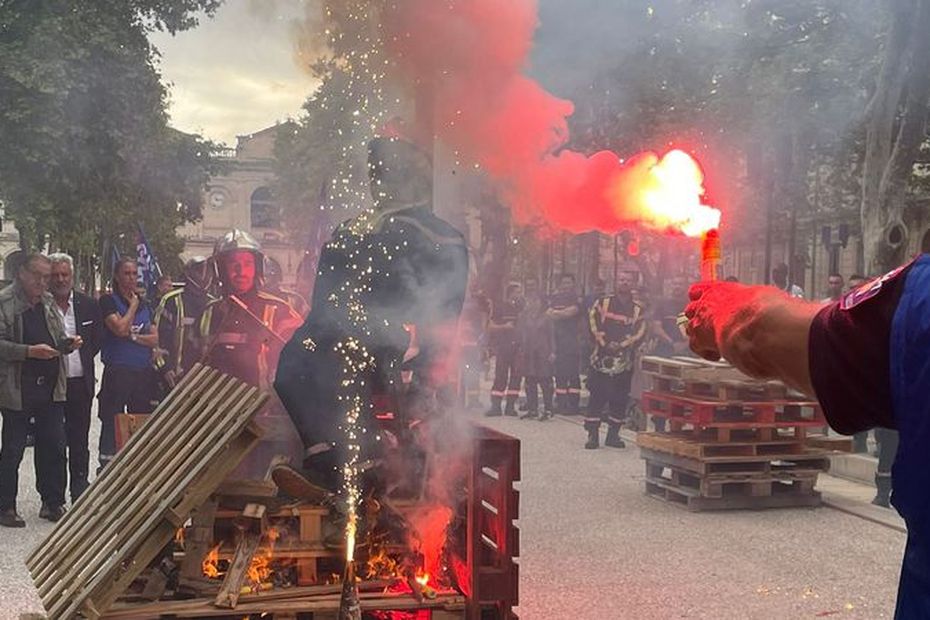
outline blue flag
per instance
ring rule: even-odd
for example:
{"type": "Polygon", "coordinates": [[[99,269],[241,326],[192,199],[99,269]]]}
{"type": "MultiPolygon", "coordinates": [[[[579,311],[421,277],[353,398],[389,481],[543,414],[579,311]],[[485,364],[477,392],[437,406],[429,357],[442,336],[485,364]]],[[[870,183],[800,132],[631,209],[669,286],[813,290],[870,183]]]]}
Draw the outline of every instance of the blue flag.
{"type": "Polygon", "coordinates": [[[157,280],[161,275],[161,271],[156,258],[151,249],[148,243],[143,230],[141,224],[137,225],[136,243],[138,266],[138,283],[147,293],[151,294],[154,292],[157,280]]]}

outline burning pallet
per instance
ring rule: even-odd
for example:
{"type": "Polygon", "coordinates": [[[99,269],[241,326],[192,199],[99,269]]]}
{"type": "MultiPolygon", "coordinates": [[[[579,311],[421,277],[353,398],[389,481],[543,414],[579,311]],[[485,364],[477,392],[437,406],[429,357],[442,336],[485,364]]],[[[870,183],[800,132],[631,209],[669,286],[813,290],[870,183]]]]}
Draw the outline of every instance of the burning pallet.
{"type": "MultiPolygon", "coordinates": [[[[197,367],[181,382],[49,537],[26,561],[51,619],[82,617],[124,619],[163,617],[240,617],[256,614],[293,618],[298,612],[333,618],[339,611],[343,584],[331,581],[345,569],[345,549],[332,521],[338,513],[331,502],[325,506],[278,497],[271,481],[238,481],[228,476],[259,441],[260,431],[253,418],[266,403],[267,395],[207,367],[197,367]]],[[[369,618],[443,619],[516,618],[511,609],[517,605],[519,539],[514,520],[518,517],[519,441],[489,429],[475,428],[466,468],[461,475],[462,500],[454,516],[457,529],[448,557],[452,580],[445,586],[397,569],[388,580],[377,575],[356,581],[358,608],[369,618]]],[[[416,498],[392,502],[391,508],[401,521],[423,507],[416,498]]],[[[386,545],[385,551],[403,556],[407,550],[386,545]]]]}
{"type": "Polygon", "coordinates": [[[652,390],[643,393],[642,402],[645,413],[667,420],[667,432],[640,433],[637,439],[646,467],[646,491],[648,495],[696,510],[749,509],[820,505],[820,495],[814,489],[819,473],[830,468],[825,450],[813,448],[806,442],[807,429],[824,427],[825,423],[818,404],[793,393],[783,385],[749,379],[728,365],[687,359],[646,357],[642,368],[652,381],[652,390]]]}

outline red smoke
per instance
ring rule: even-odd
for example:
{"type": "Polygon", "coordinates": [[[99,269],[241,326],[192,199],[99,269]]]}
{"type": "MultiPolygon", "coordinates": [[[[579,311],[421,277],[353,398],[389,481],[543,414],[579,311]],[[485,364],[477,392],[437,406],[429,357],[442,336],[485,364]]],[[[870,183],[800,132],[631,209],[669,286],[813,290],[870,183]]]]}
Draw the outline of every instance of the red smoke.
{"type": "Polygon", "coordinates": [[[467,161],[478,163],[499,186],[518,223],[541,219],[554,227],[573,232],[596,230],[613,233],[633,223],[695,235],[715,226],[720,214],[701,204],[703,175],[693,191],[693,172],[677,164],[666,169],[680,171],[689,196],[679,205],[663,205],[658,214],[654,207],[670,197],[680,198],[683,193],[678,178],[665,174],[661,180],[676,187],[655,192],[657,180],[654,170],[663,160],[653,153],[642,153],[623,164],[617,155],[606,151],[587,156],[563,148],[569,137],[566,118],[573,113],[573,103],[548,93],[538,83],[523,74],[537,22],[537,0],[400,0],[385,9],[383,27],[388,50],[404,82],[415,91],[416,100],[422,104],[417,118],[421,135],[435,135],[467,161]]]}

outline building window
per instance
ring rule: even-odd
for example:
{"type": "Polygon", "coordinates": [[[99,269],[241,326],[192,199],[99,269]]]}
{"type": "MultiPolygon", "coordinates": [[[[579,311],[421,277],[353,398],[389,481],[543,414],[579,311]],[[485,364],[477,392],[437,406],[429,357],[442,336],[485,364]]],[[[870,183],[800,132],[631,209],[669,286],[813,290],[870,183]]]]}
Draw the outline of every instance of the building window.
{"type": "Polygon", "coordinates": [[[251,208],[251,226],[254,228],[280,228],[281,218],[280,210],[269,188],[264,186],[255,190],[252,194],[250,202],[251,208]]]}

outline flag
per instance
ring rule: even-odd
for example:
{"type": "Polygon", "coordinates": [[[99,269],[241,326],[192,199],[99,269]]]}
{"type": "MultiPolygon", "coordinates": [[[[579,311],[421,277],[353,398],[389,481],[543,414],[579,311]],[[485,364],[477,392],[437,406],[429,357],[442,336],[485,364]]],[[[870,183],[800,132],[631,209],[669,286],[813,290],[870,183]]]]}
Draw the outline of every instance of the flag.
{"type": "Polygon", "coordinates": [[[138,266],[138,282],[140,287],[150,294],[154,293],[157,280],[161,275],[161,271],[156,258],[151,249],[148,243],[143,230],[141,224],[137,224],[136,243],[138,266]]]}

